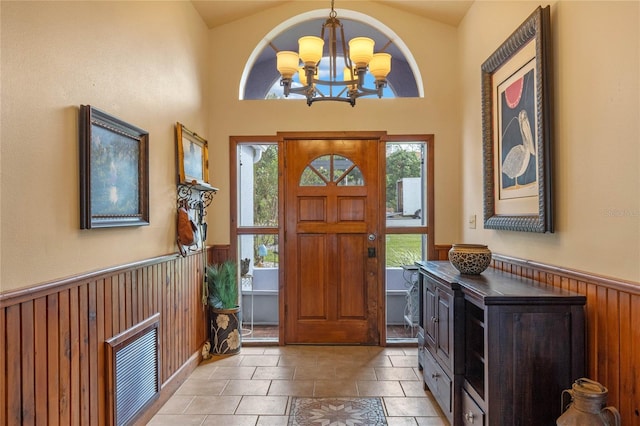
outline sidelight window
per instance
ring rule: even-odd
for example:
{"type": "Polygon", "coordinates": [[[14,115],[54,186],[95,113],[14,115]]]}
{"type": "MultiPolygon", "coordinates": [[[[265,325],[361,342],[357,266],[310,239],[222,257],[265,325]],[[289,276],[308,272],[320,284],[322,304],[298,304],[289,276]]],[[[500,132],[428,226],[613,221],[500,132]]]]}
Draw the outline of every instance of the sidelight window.
{"type": "Polygon", "coordinates": [[[385,251],[387,326],[387,342],[415,341],[418,321],[417,312],[417,269],[414,262],[429,258],[433,250],[432,231],[432,202],[428,195],[432,193],[432,172],[429,168],[432,156],[431,136],[421,140],[396,138],[386,143],[385,216],[385,251]]]}
{"type": "Polygon", "coordinates": [[[241,308],[242,312],[242,339],[246,341],[278,341],[279,315],[278,317],[280,248],[278,237],[278,194],[279,188],[278,179],[279,173],[278,144],[268,141],[251,142],[240,142],[235,145],[236,184],[235,189],[235,215],[234,222],[238,224],[234,229],[236,253],[240,271],[241,308]]]}

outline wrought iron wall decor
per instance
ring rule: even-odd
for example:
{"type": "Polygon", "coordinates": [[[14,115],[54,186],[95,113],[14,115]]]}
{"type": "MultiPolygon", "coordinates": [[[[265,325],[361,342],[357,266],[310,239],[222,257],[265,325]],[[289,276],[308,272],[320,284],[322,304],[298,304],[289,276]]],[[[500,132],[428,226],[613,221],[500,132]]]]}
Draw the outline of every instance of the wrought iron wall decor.
{"type": "MultiPolygon", "coordinates": [[[[205,221],[206,209],[211,203],[218,189],[213,187],[209,183],[208,141],[177,121],[176,126],[177,195],[177,208],[185,207],[189,213],[191,219],[197,228],[197,244],[189,247],[183,246],[178,242],[181,255],[186,256],[187,250],[200,250],[204,248],[207,232],[207,225],[205,221]]],[[[206,266],[206,259],[203,264],[206,266]]]]}

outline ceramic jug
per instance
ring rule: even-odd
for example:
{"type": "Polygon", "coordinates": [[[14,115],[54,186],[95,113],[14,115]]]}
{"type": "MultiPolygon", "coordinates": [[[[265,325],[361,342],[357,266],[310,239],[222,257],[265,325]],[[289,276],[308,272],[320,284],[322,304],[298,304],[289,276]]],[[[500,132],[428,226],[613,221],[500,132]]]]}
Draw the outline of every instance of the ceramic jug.
{"type": "Polygon", "coordinates": [[[615,407],[605,407],[607,399],[608,392],[607,388],[595,381],[585,378],[580,378],[574,382],[571,390],[564,390],[561,399],[564,407],[564,401],[565,393],[571,395],[571,402],[565,412],[557,419],[556,424],[560,426],[620,426],[621,422],[619,413],[615,407]]]}

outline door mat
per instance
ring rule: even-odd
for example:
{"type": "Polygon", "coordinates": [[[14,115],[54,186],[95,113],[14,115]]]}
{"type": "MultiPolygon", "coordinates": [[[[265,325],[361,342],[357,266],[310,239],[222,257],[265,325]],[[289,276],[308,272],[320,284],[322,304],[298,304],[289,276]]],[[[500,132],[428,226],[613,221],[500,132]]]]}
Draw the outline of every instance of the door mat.
{"type": "Polygon", "coordinates": [[[367,398],[309,398],[293,397],[288,423],[288,426],[306,426],[311,425],[334,426],[350,426],[354,425],[371,426],[383,426],[387,423],[381,398],[377,397],[367,398]]]}

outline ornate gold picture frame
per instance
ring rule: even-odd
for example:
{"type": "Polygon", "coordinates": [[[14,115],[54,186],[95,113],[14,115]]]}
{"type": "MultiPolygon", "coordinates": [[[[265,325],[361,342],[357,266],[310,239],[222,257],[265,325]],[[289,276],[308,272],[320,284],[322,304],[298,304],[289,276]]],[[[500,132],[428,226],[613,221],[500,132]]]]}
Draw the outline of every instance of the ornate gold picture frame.
{"type": "Polygon", "coordinates": [[[209,182],[208,142],[203,138],[180,123],[176,123],[177,168],[178,172],[178,184],[191,185],[207,190],[213,189],[209,182]]]}

